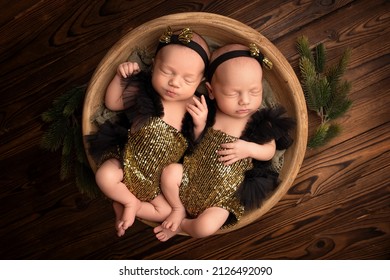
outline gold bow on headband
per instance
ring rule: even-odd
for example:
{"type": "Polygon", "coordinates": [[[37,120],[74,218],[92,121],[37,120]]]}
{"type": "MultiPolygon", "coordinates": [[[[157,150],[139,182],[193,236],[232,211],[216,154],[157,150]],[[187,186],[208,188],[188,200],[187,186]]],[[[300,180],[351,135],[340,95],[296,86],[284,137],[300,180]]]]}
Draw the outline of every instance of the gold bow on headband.
{"type": "MultiPolygon", "coordinates": [[[[259,58],[261,53],[259,47],[254,43],[250,43],[249,46],[250,55],[253,57],[259,58]]],[[[261,61],[264,66],[268,69],[272,69],[273,65],[273,64],[268,58],[263,56],[262,61],[261,61]]]]}
{"type": "Polygon", "coordinates": [[[191,29],[187,27],[187,28],[182,29],[182,30],[179,35],[178,37],[179,41],[185,44],[188,44],[191,40],[193,36],[192,31],[191,29]]]}
{"type": "MultiPolygon", "coordinates": [[[[191,40],[193,36],[192,30],[189,28],[183,28],[178,36],[178,40],[183,44],[188,44],[191,40]]],[[[171,28],[168,26],[166,30],[161,36],[159,40],[162,43],[168,44],[171,42],[172,32],[171,28]]]]}
{"type": "Polygon", "coordinates": [[[159,41],[162,43],[166,43],[166,44],[170,43],[172,34],[172,31],[169,25],[164,32],[160,37],[159,41]]]}

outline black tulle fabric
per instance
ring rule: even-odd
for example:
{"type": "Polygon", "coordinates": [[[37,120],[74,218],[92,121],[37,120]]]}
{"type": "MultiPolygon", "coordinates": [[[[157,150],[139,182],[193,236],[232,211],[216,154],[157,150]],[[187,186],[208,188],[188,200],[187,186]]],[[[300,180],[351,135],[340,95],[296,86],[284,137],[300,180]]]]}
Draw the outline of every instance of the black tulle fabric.
{"type": "MultiPolygon", "coordinates": [[[[275,141],[277,150],[285,150],[294,142],[289,133],[295,125],[295,121],[291,118],[285,115],[286,111],[283,107],[277,107],[275,108],[266,108],[259,111],[253,115],[244,132],[241,139],[262,144],[266,143],[274,139],[275,141]]],[[[272,161],[263,161],[253,160],[254,168],[246,172],[244,181],[238,189],[236,194],[247,211],[259,208],[264,200],[276,189],[279,184],[279,174],[272,169],[272,161]]]]}

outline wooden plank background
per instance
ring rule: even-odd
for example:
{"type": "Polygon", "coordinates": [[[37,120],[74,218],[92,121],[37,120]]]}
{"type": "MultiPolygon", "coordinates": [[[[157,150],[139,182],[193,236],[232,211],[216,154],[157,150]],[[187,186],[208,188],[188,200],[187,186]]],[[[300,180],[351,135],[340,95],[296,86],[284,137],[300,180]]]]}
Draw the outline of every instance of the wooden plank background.
{"type": "MultiPolygon", "coordinates": [[[[220,1],[197,0],[191,1],[97,1],[56,0],[48,1],[27,0],[23,1],[1,1],[0,6],[0,206],[0,259],[390,259],[390,166],[389,162],[390,132],[389,52],[390,46],[390,2],[385,0],[299,1],[266,0],[220,1]],[[60,155],[42,150],[39,145],[45,127],[40,115],[50,107],[53,100],[68,89],[88,82],[95,68],[111,46],[125,34],[142,23],[167,14],[194,11],[216,13],[238,20],[256,29],[277,46],[297,72],[298,56],[295,46],[296,38],[305,34],[313,44],[326,43],[330,63],[334,62],[348,46],[353,50],[345,78],[353,83],[351,95],[354,107],[339,121],[344,129],[341,135],[322,148],[307,151],[303,165],[293,185],[279,203],[255,223],[228,234],[201,239],[178,236],[165,243],[156,240],[150,227],[138,221],[122,238],[117,238],[113,226],[114,218],[111,206],[105,199],[91,199],[79,193],[72,180],[60,181],[59,176],[60,155]]],[[[309,113],[309,134],[319,122],[315,115],[309,113]]]]}

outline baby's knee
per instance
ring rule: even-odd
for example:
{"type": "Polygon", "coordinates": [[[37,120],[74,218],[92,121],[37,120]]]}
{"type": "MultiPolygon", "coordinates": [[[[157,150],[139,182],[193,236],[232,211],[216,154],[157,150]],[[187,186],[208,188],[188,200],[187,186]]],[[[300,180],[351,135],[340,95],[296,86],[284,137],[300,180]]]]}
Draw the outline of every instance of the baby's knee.
{"type": "Polygon", "coordinates": [[[198,221],[194,229],[193,233],[193,237],[198,238],[202,238],[210,236],[214,234],[219,228],[220,230],[220,226],[215,223],[211,220],[206,220],[202,219],[198,221]]]}
{"type": "Polygon", "coordinates": [[[95,176],[96,181],[98,185],[101,185],[109,183],[114,183],[121,182],[123,179],[123,172],[119,165],[117,163],[110,160],[110,162],[108,161],[102,164],[97,170],[95,176]]]}
{"type": "Polygon", "coordinates": [[[196,218],[195,226],[195,230],[194,232],[196,236],[192,236],[195,237],[202,238],[205,237],[210,236],[217,232],[224,224],[229,216],[229,212],[223,208],[217,207],[212,207],[205,210],[201,215],[196,218]]]}
{"type": "Polygon", "coordinates": [[[172,185],[173,184],[181,181],[182,173],[182,165],[180,164],[175,163],[167,166],[163,169],[161,177],[161,183],[164,184],[172,185]]]}
{"type": "Polygon", "coordinates": [[[162,207],[156,208],[156,210],[161,221],[165,220],[171,213],[172,209],[172,208],[168,206],[169,207],[162,207]]]}

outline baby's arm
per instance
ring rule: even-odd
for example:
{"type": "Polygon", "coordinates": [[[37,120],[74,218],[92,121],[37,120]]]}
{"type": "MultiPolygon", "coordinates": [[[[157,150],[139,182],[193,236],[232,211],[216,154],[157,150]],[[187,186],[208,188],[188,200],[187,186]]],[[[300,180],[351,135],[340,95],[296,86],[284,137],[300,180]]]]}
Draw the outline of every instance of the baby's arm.
{"type": "Polygon", "coordinates": [[[262,161],[266,161],[271,160],[274,155],[276,151],[276,144],[274,140],[271,141],[264,144],[258,144],[253,142],[249,142],[239,139],[234,142],[221,144],[222,149],[216,152],[220,155],[219,160],[225,164],[225,165],[229,165],[241,159],[247,158],[251,158],[262,161]]]}
{"type": "Polygon", "coordinates": [[[194,102],[192,105],[191,103],[187,104],[187,110],[188,112],[192,117],[194,124],[194,132],[195,140],[198,139],[204,129],[206,125],[206,123],[208,111],[207,104],[204,95],[202,95],[199,101],[197,97],[192,98],[194,102]]]}
{"type": "Polygon", "coordinates": [[[108,86],[105,97],[105,105],[109,110],[117,111],[125,109],[123,100],[122,95],[126,85],[123,83],[122,79],[130,77],[131,75],[139,73],[140,69],[138,63],[134,62],[126,62],[119,65],[116,73],[114,77],[108,86]]]}

